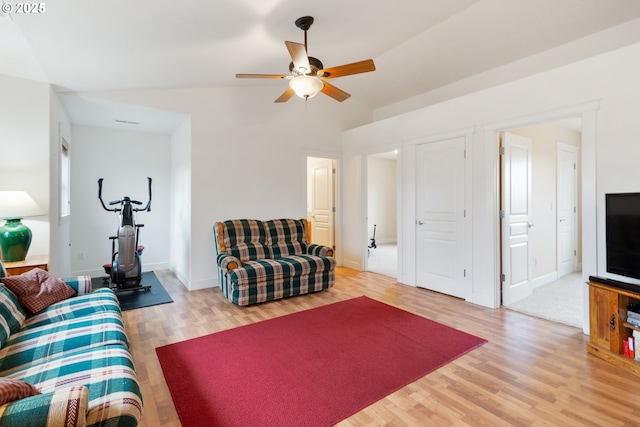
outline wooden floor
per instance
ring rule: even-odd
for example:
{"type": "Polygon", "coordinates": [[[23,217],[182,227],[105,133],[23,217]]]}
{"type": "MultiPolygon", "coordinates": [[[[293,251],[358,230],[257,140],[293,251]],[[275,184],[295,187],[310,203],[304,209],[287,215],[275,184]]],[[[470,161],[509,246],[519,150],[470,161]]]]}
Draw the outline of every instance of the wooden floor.
{"type": "Polygon", "coordinates": [[[640,378],[587,354],[584,346],[588,339],[579,329],[538,319],[504,309],[491,310],[450,297],[398,283],[385,276],[338,268],[336,286],[328,291],[240,309],[226,300],[218,288],[188,292],[170,271],[155,272],[173,299],[174,303],[123,312],[144,400],[142,426],[181,426],[155,352],[156,347],[358,296],[365,295],[486,339],[488,343],[412,383],[341,422],[338,426],[633,426],[640,425],[640,378]]]}

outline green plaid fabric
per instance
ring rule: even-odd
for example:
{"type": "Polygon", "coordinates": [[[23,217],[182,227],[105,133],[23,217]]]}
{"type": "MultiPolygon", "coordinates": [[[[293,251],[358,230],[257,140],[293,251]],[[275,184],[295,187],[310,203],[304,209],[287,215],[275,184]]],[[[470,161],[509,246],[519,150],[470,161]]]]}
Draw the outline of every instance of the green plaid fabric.
{"type": "Polygon", "coordinates": [[[23,325],[23,329],[34,327],[81,317],[96,313],[109,312],[121,313],[118,300],[114,292],[106,287],[93,292],[90,294],[73,297],[50,306],[44,311],[34,316],[28,318],[23,325]]]}
{"type": "Polygon", "coordinates": [[[42,325],[38,327],[28,328],[12,335],[0,352],[0,375],[6,376],[10,372],[35,363],[40,363],[81,350],[114,344],[129,346],[121,316],[116,313],[104,312],[56,323],[42,325]]]}
{"type": "Polygon", "coordinates": [[[78,295],[50,306],[40,313],[27,318],[20,329],[9,336],[5,344],[0,350],[0,373],[3,377],[21,380],[33,385],[44,394],[26,398],[0,406],[0,426],[63,425],[83,425],[86,415],[86,425],[94,427],[135,427],[141,418],[142,396],[139,388],[117,297],[112,290],[105,288],[87,294],[89,287],[84,276],[70,280],[78,295]],[[76,397],[65,398],[64,391],[84,390],[84,407],[76,397]],[[78,417],[71,417],[79,410],[78,417]]]}
{"type": "Polygon", "coordinates": [[[10,335],[18,331],[25,321],[26,317],[26,313],[20,304],[15,294],[7,288],[0,284],[0,348],[4,346],[10,335]]]}
{"type": "Polygon", "coordinates": [[[142,405],[142,398],[130,353],[126,347],[118,345],[112,345],[103,347],[82,351],[44,363],[39,364],[11,373],[9,377],[19,379],[34,385],[44,393],[52,392],[62,387],[77,386],[86,386],[88,391],[87,426],[114,426],[119,427],[136,426],[141,417],[142,405]]]}
{"type": "Polygon", "coordinates": [[[306,238],[306,220],[276,219],[262,222],[255,220],[233,220],[217,223],[214,228],[221,289],[226,298],[235,303],[242,306],[328,289],[335,284],[335,259],[326,254],[333,253],[332,248],[316,245],[308,245],[306,238]],[[238,268],[228,268],[231,263],[237,264],[238,268]]]}
{"type": "Polygon", "coordinates": [[[306,239],[306,227],[304,221],[300,220],[286,219],[278,219],[263,222],[269,237],[268,242],[271,252],[271,258],[279,258],[291,255],[302,254],[306,253],[307,242],[306,239]]]}
{"type": "Polygon", "coordinates": [[[88,294],[92,292],[92,287],[91,276],[84,275],[83,276],[79,276],[63,278],[60,279],[70,286],[76,291],[77,295],[83,295],[88,294]]]}
{"type": "Polygon", "coordinates": [[[88,391],[86,387],[67,387],[53,392],[30,397],[16,401],[0,406],[0,425],[4,427],[33,427],[50,426],[81,427],[86,425],[87,401],[88,391]]]}

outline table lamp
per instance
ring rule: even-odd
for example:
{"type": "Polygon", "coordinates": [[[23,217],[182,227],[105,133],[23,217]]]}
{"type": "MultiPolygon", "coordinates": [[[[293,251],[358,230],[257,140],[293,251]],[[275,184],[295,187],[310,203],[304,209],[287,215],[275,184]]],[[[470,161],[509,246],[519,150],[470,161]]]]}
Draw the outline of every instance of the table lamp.
{"type": "Polygon", "coordinates": [[[32,234],[30,229],[21,222],[21,219],[25,217],[45,215],[43,211],[26,191],[0,191],[0,217],[6,220],[5,226],[0,227],[0,251],[1,259],[5,262],[10,262],[21,261],[25,259],[32,239],[32,234]]]}

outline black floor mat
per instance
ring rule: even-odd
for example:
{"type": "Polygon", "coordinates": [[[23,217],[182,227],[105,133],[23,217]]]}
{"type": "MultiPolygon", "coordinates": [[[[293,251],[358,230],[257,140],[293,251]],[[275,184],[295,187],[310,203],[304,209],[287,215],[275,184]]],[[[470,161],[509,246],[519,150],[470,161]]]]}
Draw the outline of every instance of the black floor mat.
{"type": "MultiPolygon", "coordinates": [[[[141,286],[151,285],[150,291],[140,290],[122,291],[117,293],[117,295],[122,311],[174,302],[153,272],[146,272],[142,274],[141,286]]],[[[104,283],[102,278],[92,278],[92,287],[95,289],[108,286],[104,283]]]]}

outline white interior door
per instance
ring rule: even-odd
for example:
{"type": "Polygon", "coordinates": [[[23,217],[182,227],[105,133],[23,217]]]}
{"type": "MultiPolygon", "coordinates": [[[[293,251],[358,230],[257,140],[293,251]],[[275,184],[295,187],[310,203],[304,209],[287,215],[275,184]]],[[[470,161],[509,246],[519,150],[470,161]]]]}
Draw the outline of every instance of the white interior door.
{"type": "Polygon", "coordinates": [[[418,286],[469,300],[471,296],[470,281],[466,280],[465,263],[465,152],[465,138],[455,139],[420,145],[417,148],[417,159],[416,172],[417,176],[416,219],[417,249],[416,247],[417,282],[418,286]]]}
{"type": "Polygon", "coordinates": [[[577,216],[577,163],[578,147],[558,142],[557,151],[557,205],[558,209],[557,220],[557,264],[558,278],[577,271],[577,251],[578,247],[577,216]]]}
{"type": "Polygon", "coordinates": [[[504,305],[508,305],[531,294],[531,253],[529,237],[530,228],[534,225],[531,221],[531,198],[532,178],[531,140],[508,132],[503,132],[501,136],[503,151],[501,158],[502,178],[502,205],[501,209],[502,225],[502,272],[503,276],[502,291],[502,301],[504,305]]]}
{"type": "Polygon", "coordinates": [[[310,211],[311,213],[311,243],[334,247],[334,168],[333,159],[313,158],[309,163],[311,183],[310,211]]]}

